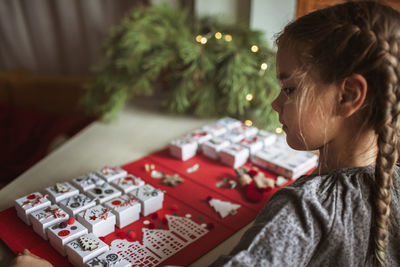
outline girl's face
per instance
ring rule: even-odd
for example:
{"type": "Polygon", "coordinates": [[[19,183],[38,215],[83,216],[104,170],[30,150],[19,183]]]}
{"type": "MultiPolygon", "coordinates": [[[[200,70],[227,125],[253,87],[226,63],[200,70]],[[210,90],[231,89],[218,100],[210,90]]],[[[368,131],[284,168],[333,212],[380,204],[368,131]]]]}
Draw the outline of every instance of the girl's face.
{"type": "Polygon", "coordinates": [[[282,89],[278,96],[272,103],[272,108],[278,112],[280,121],[286,134],[287,143],[294,149],[301,150],[314,150],[319,149],[334,139],[339,133],[339,125],[338,118],[335,114],[335,106],[338,100],[336,85],[322,83],[313,79],[311,88],[305,88],[307,85],[300,87],[300,80],[293,75],[298,68],[299,64],[295,54],[288,49],[282,48],[278,48],[277,57],[277,73],[282,89]]]}

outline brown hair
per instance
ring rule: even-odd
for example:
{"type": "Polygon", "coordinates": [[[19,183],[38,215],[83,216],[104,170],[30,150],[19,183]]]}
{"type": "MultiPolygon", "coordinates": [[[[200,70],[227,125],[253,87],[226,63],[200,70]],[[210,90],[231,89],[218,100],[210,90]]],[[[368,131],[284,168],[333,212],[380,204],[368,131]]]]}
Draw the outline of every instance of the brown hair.
{"type": "Polygon", "coordinates": [[[372,228],[374,243],[374,261],[376,266],[386,266],[386,250],[391,198],[391,191],[394,168],[398,158],[397,146],[399,129],[400,97],[400,67],[399,63],[400,53],[400,13],[392,8],[378,2],[366,1],[357,1],[337,5],[315,11],[300,18],[286,26],[282,33],[277,38],[277,46],[293,49],[298,58],[300,65],[300,72],[309,77],[309,73],[317,73],[322,82],[331,83],[337,83],[355,73],[363,75],[368,84],[368,92],[363,111],[365,115],[365,127],[373,128],[378,136],[377,144],[378,148],[375,171],[376,181],[373,189],[374,207],[374,220],[372,228]]]}

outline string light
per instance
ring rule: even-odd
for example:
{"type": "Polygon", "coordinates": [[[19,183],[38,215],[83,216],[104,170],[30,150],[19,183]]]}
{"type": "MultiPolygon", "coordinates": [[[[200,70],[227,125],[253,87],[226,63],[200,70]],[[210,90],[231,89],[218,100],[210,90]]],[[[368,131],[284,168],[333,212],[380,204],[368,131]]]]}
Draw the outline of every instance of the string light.
{"type": "Polygon", "coordinates": [[[250,120],[245,120],[244,124],[247,126],[252,126],[253,124],[254,123],[250,120]]]}
{"type": "Polygon", "coordinates": [[[262,63],[260,68],[262,69],[260,70],[265,70],[263,71],[267,70],[268,66],[267,63],[263,62],[265,63],[262,63]]]}
{"type": "Polygon", "coordinates": [[[275,131],[277,134],[281,134],[283,131],[283,129],[279,127],[275,129],[275,131]]]}
{"type": "Polygon", "coordinates": [[[201,35],[197,35],[196,37],[196,41],[200,43],[201,42],[202,36],[201,35]]]}
{"type": "Polygon", "coordinates": [[[249,101],[253,100],[253,95],[250,93],[246,95],[246,100],[249,101]]]}
{"type": "Polygon", "coordinates": [[[252,47],[251,45],[251,51],[255,53],[258,52],[259,48],[257,45],[253,45],[252,47]]]}
{"type": "Polygon", "coordinates": [[[217,39],[221,39],[222,38],[222,34],[220,32],[216,32],[215,35],[216,40],[217,39]]]}
{"type": "Polygon", "coordinates": [[[232,36],[228,34],[226,35],[225,36],[225,41],[229,42],[232,41],[232,36]]]}
{"type": "Polygon", "coordinates": [[[207,39],[206,37],[202,37],[200,41],[201,44],[206,44],[208,40],[207,39]]]}

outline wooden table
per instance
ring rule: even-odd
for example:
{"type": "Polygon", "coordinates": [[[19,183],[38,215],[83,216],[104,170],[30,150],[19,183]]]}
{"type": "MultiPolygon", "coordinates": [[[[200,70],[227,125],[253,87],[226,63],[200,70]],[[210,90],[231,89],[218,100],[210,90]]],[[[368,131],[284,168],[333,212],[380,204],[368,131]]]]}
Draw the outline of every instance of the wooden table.
{"type": "MultiPolygon", "coordinates": [[[[154,106],[154,102],[142,101],[140,105],[137,100],[135,105],[131,104],[126,106],[114,122],[108,123],[94,122],[47,156],[0,191],[0,211],[12,206],[15,199],[35,191],[40,191],[46,187],[62,181],[69,180],[92,171],[97,170],[104,166],[123,165],[166,147],[171,140],[191,131],[214,121],[216,119],[201,119],[193,116],[173,115],[148,107],[154,106]]],[[[219,255],[228,253],[239,240],[241,236],[249,226],[248,225],[195,262],[190,266],[206,266],[215,260],[219,255]]],[[[12,253],[3,242],[0,242],[0,266],[7,266],[14,257],[12,253]]]]}

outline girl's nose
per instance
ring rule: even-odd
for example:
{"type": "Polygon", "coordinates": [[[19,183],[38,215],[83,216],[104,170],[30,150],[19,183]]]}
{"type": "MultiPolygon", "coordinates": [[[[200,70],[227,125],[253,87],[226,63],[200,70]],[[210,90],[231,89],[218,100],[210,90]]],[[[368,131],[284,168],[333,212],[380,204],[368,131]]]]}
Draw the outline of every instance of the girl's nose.
{"type": "Polygon", "coordinates": [[[280,93],[271,104],[272,108],[277,112],[280,113],[281,109],[281,105],[282,101],[281,102],[282,97],[282,93],[280,93]]]}

